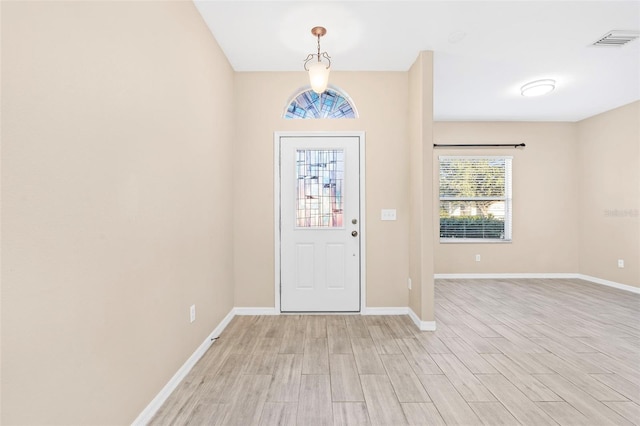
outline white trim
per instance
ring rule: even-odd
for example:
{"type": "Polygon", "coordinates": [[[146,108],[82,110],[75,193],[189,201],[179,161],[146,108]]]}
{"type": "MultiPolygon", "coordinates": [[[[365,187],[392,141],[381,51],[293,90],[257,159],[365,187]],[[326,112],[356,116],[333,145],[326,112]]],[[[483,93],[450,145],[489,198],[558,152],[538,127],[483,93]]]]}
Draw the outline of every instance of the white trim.
{"type": "Polygon", "coordinates": [[[409,308],[405,307],[368,307],[361,311],[361,315],[409,315],[409,308]]]}
{"type": "Polygon", "coordinates": [[[156,396],[138,416],[131,425],[145,425],[151,420],[158,410],[187,375],[199,360],[214,342],[235,315],[235,308],[230,311],[220,323],[179,369],[156,396]]]}
{"type": "Polygon", "coordinates": [[[422,331],[436,331],[436,321],[422,321],[414,311],[408,306],[408,314],[418,328],[422,331]]]}
{"type": "Polygon", "coordinates": [[[590,276],[581,274],[577,274],[578,276],[577,278],[594,283],[614,288],[628,291],[636,294],[640,294],[640,288],[638,287],[628,285],[619,283],[590,276]]]}
{"type": "Polygon", "coordinates": [[[360,313],[366,309],[366,231],[366,220],[365,183],[366,179],[365,160],[365,131],[338,131],[334,132],[322,131],[305,132],[299,131],[276,131],[274,135],[274,229],[274,277],[275,295],[274,308],[277,313],[281,312],[280,293],[281,270],[280,247],[281,243],[280,226],[280,208],[281,204],[280,197],[280,141],[281,137],[355,137],[359,138],[360,201],[360,313]]]}
{"type": "Polygon", "coordinates": [[[274,176],[274,282],[275,288],[274,295],[275,299],[274,304],[274,308],[277,312],[281,312],[280,299],[280,288],[281,278],[280,259],[281,235],[280,237],[281,225],[280,210],[281,206],[280,189],[280,179],[281,171],[280,156],[281,158],[280,140],[281,132],[275,132],[274,135],[274,176]]]}
{"type": "MultiPolygon", "coordinates": [[[[359,169],[360,175],[359,179],[360,185],[359,191],[360,201],[360,271],[360,294],[361,298],[360,305],[360,312],[367,310],[366,301],[366,216],[365,190],[366,176],[366,160],[365,152],[366,148],[364,131],[359,132],[352,132],[359,137],[359,169]]],[[[356,107],[353,103],[351,107],[356,107]]]]}
{"type": "Polygon", "coordinates": [[[241,316],[262,315],[279,315],[280,313],[276,308],[266,307],[235,307],[234,310],[235,315],[241,316]]]}
{"type": "Polygon", "coordinates": [[[434,279],[574,279],[579,278],[579,274],[571,273],[479,273],[464,273],[460,274],[434,274],[434,279]]]}
{"type": "Polygon", "coordinates": [[[341,311],[334,312],[328,311],[302,311],[298,312],[294,311],[289,311],[285,312],[282,312],[277,315],[290,316],[296,315],[313,316],[335,316],[356,315],[361,312],[341,311]]]}
{"type": "MultiPolygon", "coordinates": [[[[480,159],[485,159],[489,160],[496,159],[506,159],[513,160],[514,156],[490,155],[438,155],[438,160],[465,160],[469,159],[473,160],[480,159]]],[[[507,145],[510,147],[512,145],[507,145]]]]}
{"type": "Polygon", "coordinates": [[[483,273],[481,274],[467,273],[461,274],[434,274],[434,279],[578,279],[602,285],[635,293],[640,295],[640,287],[636,287],[582,274],[574,273],[483,273]]]}

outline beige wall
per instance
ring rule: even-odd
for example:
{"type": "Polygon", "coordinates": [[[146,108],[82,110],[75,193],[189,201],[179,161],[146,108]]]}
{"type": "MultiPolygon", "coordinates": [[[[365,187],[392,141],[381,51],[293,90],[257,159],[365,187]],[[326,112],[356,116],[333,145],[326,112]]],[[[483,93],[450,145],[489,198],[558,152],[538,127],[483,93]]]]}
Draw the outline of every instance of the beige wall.
{"type": "Polygon", "coordinates": [[[233,306],[231,255],[231,164],[233,133],[233,71],[191,2],[4,2],[2,9],[2,424],[127,424],[133,421],[233,306]],[[188,308],[195,302],[198,320],[189,324],[188,308]]]}
{"type": "Polygon", "coordinates": [[[330,120],[283,120],[282,115],[290,95],[308,83],[304,72],[272,73],[236,73],[236,130],[234,172],[234,251],[235,305],[243,307],[274,307],[274,192],[273,138],[275,131],[327,131],[354,130],[366,132],[366,240],[367,266],[366,302],[369,307],[403,307],[408,305],[408,226],[409,220],[407,119],[408,97],[408,80],[406,72],[331,72],[330,83],[349,93],[359,112],[360,119],[330,120]],[[398,221],[380,221],[380,211],[384,208],[397,208],[398,221]]]}
{"type": "Polygon", "coordinates": [[[440,244],[436,235],[435,248],[435,272],[444,274],[461,273],[578,273],[578,194],[579,190],[578,173],[578,145],[577,126],[573,123],[545,123],[505,122],[499,123],[483,122],[436,122],[434,130],[434,142],[440,144],[469,143],[526,143],[526,149],[490,149],[470,150],[438,149],[434,151],[434,201],[438,199],[438,155],[513,155],[513,242],[488,244],[440,244]],[[481,254],[481,262],[475,262],[475,254],[481,254]]]}
{"type": "Polygon", "coordinates": [[[590,118],[578,123],[580,165],[578,175],[580,183],[578,215],[580,224],[579,243],[580,273],[591,276],[624,284],[640,287],[640,102],[636,102],[590,118]],[[625,263],[624,269],[618,269],[617,259],[623,259],[625,263]]]}
{"type": "Polygon", "coordinates": [[[409,269],[412,287],[409,293],[409,307],[424,321],[434,321],[434,267],[433,256],[434,234],[434,221],[432,173],[433,165],[432,159],[433,147],[433,52],[421,52],[408,72],[409,80],[409,157],[408,161],[409,175],[410,234],[409,241],[409,269]]]}

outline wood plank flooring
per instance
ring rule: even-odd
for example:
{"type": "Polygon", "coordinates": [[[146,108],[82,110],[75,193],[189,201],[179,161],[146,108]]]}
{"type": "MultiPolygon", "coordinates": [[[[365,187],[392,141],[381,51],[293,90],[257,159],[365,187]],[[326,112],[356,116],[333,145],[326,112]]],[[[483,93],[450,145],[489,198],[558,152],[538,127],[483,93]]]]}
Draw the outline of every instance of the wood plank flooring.
{"type": "Polygon", "coordinates": [[[577,280],[436,280],[435,301],[437,332],[419,332],[408,316],[315,315],[245,316],[235,318],[155,415],[151,425],[375,425],[640,425],[640,295],[577,280]]]}

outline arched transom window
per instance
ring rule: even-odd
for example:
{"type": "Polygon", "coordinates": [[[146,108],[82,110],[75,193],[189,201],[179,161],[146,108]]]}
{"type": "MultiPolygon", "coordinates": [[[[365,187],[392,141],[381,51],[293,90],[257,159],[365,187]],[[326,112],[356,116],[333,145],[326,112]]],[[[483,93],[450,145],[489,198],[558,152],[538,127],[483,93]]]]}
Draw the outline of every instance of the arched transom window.
{"type": "Polygon", "coordinates": [[[330,119],[357,118],[357,113],[354,105],[346,94],[334,88],[328,88],[325,92],[319,95],[310,89],[306,89],[294,96],[288,105],[284,115],[284,119],[312,119],[323,118],[330,119]]]}

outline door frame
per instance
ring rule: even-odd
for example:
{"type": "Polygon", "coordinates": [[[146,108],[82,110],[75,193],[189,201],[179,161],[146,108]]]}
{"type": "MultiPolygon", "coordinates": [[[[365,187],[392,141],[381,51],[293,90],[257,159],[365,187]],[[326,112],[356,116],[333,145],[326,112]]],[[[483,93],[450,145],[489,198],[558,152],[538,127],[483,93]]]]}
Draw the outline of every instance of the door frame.
{"type": "Polygon", "coordinates": [[[298,131],[275,131],[274,136],[274,240],[274,262],[275,310],[277,314],[281,314],[281,207],[281,190],[280,186],[281,174],[281,166],[280,162],[281,156],[280,139],[284,137],[306,138],[311,137],[357,137],[359,141],[359,190],[360,200],[359,204],[360,214],[360,308],[360,315],[366,311],[366,229],[365,176],[365,131],[337,131],[333,132],[321,131],[302,132],[298,131]]]}

